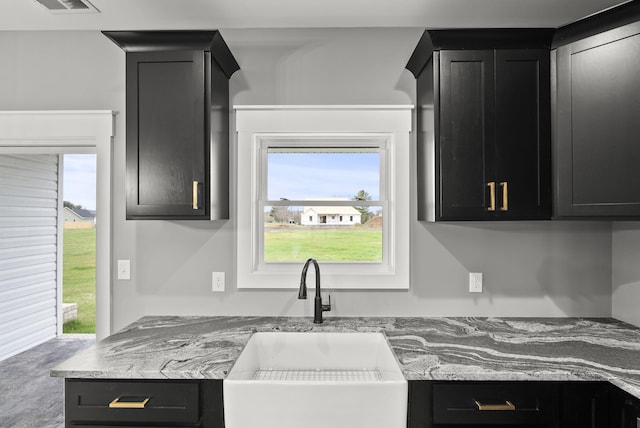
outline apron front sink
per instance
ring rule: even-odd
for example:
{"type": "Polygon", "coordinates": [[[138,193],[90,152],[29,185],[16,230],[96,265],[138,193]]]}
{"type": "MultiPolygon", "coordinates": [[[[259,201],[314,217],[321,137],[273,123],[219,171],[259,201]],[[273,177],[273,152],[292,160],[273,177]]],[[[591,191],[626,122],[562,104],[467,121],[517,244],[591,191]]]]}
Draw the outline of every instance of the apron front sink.
{"type": "Polygon", "coordinates": [[[327,428],[406,428],[408,387],[389,344],[382,333],[322,333],[266,332],[253,334],[223,383],[225,426],[231,428],[263,427],[268,428],[327,428]]]}

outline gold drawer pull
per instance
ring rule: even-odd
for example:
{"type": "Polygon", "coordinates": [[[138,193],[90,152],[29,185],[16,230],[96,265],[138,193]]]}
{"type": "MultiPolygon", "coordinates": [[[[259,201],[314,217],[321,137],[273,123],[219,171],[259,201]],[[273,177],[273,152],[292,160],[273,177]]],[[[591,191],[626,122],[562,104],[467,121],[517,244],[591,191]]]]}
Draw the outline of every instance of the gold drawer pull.
{"type": "Polygon", "coordinates": [[[506,401],[502,404],[484,404],[477,400],[476,399],[475,403],[479,411],[515,411],[516,407],[510,401],[506,401]]]}
{"type": "Polygon", "coordinates": [[[193,182],[192,197],[192,208],[195,210],[199,210],[198,193],[199,182],[194,180],[193,182]]]}
{"type": "Polygon", "coordinates": [[[502,205],[500,208],[501,211],[508,211],[508,183],[506,182],[500,182],[500,186],[502,187],[502,205]]]}
{"type": "Polygon", "coordinates": [[[128,397],[117,397],[109,404],[109,408],[118,408],[137,409],[141,409],[145,408],[146,404],[149,402],[150,398],[145,398],[140,401],[119,401],[128,397]]]}
{"type": "Polygon", "coordinates": [[[495,189],[496,191],[495,186],[496,183],[492,181],[492,182],[487,183],[488,188],[489,186],[490,192],[490,207],[489,205],[488,211],[495,211],[495,195],[496,197],[495,189]]]}

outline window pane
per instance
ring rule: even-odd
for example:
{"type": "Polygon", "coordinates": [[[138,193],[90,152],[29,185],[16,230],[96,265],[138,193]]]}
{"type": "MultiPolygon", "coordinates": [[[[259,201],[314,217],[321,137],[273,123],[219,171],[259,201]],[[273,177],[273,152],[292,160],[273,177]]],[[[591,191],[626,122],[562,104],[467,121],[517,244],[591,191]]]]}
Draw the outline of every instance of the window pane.
{"type": "Polygon", "coordinates": [[[378,148],[310,148],[306,149],[288,148],[269,148],[267,154],[267,200],[279,200],[283,199],[294,200],[337,198],[352,200],[361,191],[365,191],[371,200],[380,200],[380,154],[378,148]]]}
{"type": "Polygon", "coordinates": [[[311,206],[307,207],[279,206],[265,208],[264,223],[264,262],[304,261],[311,257],[319,261],[342,262],[382,262],[382,207],[311,206]]]}

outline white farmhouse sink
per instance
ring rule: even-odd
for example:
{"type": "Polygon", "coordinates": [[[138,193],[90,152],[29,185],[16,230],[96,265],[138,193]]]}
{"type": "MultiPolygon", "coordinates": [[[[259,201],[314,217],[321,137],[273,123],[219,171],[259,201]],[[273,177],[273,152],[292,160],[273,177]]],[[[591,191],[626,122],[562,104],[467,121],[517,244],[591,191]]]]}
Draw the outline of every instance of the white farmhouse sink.
{"type": "Polygon", "coordinates": [[[408,384],[407,383],[385,338],[381,333],[316,333],[261,332],[253,334],[223,383],[225,428],[406,428],[408,384]]]}

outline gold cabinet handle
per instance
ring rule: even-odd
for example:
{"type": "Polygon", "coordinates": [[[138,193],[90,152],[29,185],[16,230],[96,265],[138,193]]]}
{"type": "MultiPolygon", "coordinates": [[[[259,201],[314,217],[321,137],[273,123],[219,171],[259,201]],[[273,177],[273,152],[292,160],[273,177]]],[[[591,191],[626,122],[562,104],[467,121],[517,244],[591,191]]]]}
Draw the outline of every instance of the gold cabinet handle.
{"type": "Polygon", "coordinates": [[[109,408],[115,408],[138,409],[144,409],[147,403],[149,402],[150,398],[145,398],[140,401],[119,401],[126,397],[117,397],[109,404],[109,408]]]}
{"type": "Polygon", "coordinates": [[[488,188],[489,186],[490,192],[490,207],[489,205],[488,211],[495,211],[495,182],[491,182],[487,183],[488,188]]]}
{"type": "Polygon", "coordinates": [[[198,192],[199,182],[194,180],[193,183],[193,189],[192,200],[193,206],[191,207],[195,210],[199,210],[198,197],[198,192]]]}
{"type": "Polygon", "coordinates": [[[484,404],[477,400],[474,401],[479,411],[515,411],[516,407],[509,401],[505,401],[505,403],[495,404],[484,404]]]}
{"type": "Polygon", "coordinates": [[[508,182],[504,181],[506,182],[500,182],[500,186],[502,187],[502,204],[500,208],[501,211],[508,211],[508,182]]]}

